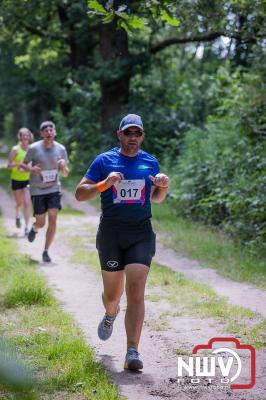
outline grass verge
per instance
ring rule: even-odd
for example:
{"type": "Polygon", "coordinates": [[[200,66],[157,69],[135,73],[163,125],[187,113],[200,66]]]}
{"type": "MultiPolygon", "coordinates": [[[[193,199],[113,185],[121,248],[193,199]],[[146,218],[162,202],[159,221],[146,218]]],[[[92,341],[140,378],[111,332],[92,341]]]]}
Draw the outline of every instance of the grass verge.
{"type": "Polygon", "coordinates": [[[266,268],[265,259],[261,253],[251,253],[242,246],[236,244],[222,233],[196,223],[186,220],[174,215],[170,202],[168,200],[162,205],[153,204],[154,227],[159,234],[160,239],[167,245],[172,248],[177,252],[187,257],[199,260],[201,264],[215,269],[222,275],[237,281],[242,281],[252,283],[262,288],[266,289],[266,268]]]}
{"type": "Polygon", "coordinates": [[[11,170],[8,169],[4,167],[3,167],[1,168],[0,169],[0,182],[1,186],[2,186],[9,192],[7,193],[11,193],[10,178],[10,176],[11,170]]]}
{"type": "Polygon", "coordinates": [[[85,212],[69,207],[65,207],[60,210],[60,215],[66,215],[70,216],[68,215],[75,216],[81,216],[85,215],[85,212]]]}
{"type": "MultiPolygon", "coordinates": [[[[0,239],[1,243],[0,252],[0,335],[7,339],[11,349],[18,349],[26,365],[30,367],[35,383],[34,387],[27,392],[23,388],[23,393],[14,394],[14,385],[5,385],[0,373],[0,398],[10,399],[34,399],[45,398],[61,400],[68,398],[80,400],[84,399],[107,400],[117,400],[122,398],[118,393],[116,386],[110,383],[101,364],[95,361],[93,351],[86,344],[81,332],[75,325],[71,317],[63,313],[59,305],[53,298],[44,278],[38,274],[35,264],[27,257],[16,253],[15,246],[7,237],[0,218],[0,239]]],[[[1,366],[7,357],[0,352],[1,366]]]]}

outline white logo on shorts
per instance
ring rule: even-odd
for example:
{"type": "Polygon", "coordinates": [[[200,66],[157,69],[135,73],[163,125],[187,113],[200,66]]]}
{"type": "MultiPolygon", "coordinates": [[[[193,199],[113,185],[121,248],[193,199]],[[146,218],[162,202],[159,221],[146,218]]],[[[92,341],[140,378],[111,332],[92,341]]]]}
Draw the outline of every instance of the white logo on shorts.
{"type": "Polygon", "coordinates": [[[111,268],[114,268],[118,266],[118,262],[117,261],[113,261],[109,260],[108,262],[107,260],[107,266],[111,268]]]}

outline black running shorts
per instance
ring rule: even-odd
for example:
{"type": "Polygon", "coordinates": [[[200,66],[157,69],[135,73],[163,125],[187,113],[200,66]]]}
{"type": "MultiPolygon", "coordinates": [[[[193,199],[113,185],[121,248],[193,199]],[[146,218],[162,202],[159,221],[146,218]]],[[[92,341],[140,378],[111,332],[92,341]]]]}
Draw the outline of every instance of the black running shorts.
{"type": "Polygon", "coordinates": [[[96,247],[98,251],[101,266],[102,270],[109,271],[119,271],[124,269],[127,264],[138,263],[149,267],[152,259],[155,253],[155,242],[156,236],[152,229],[150,221],[149,220],[137,225],[131,225],[115,223],[105,223],[102,221],[99,226],[96,238],[96,247]]]}
{"type": "Polygon", "coordinates": [[[20,190],[26,188],[29,184],[29,180],[21,181],[13,180],[12,178],[11,183],[11,187],[13,191],[20,190]]]}
{"type": "Polygon", "coordinates": [[[61,201],[60,203],[61,197],[61,193],[57,192],[47,194],[39,195],[35,195],[31,196],[34,214],[34,215],[38,215],[43,214],[49,209],[54,208],[61,209],[61,201]]]}

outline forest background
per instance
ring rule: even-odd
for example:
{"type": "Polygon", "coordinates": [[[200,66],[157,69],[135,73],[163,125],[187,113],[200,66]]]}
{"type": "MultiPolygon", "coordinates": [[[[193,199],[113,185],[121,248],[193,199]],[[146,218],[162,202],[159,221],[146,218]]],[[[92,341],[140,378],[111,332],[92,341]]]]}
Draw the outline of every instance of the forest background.
{"type": "Polygon", "coordinates": [[[73,171],[81,178],[96,154],[116,145],[115,133],[121,117],[128,113],[135,113],[142,116],[146,134],[144,149],[157,157],[162,165],[162,169],[171,176],[171,188],[169,198],[173,213],[219,228],[254,252],[263,251],[266,234],[266,168],[265,57],[266,41],[265,22],[266,6],[263,0],[217,0],[144,1],[24,0],[0,0],[0,138],[9,143],[15,143],[17,130],[22,126],[30,128],[38,139],[39,122],[50,118],[56,122],[59,141],[65,144],[69,151],[73,171]]]}

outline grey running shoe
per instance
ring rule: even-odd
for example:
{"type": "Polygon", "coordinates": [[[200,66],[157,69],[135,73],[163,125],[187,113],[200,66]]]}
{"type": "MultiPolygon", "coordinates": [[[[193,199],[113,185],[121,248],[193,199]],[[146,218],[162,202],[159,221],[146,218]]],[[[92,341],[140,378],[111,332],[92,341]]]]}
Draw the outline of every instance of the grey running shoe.
{"type": "Polygon", "coordinates": [[[25,236],[28,236],[29,232],[28,228],[26,226],[24,232],[25,236]]]}
{"type": "Polygon", "coordinates": [[[115,322],[116,317],[120,310],[120,307],[118,306],[117,312],[115,316],[113,317],[109,317],[106,313],[104,316],[102,320],[98,326],[98,336],[101,340],[105,341],[110,338],[111,334],[112,335],[114,320],[115,322]]]}
{"type": "Polygon", "coordinates": [[[33,242],[35,239],[37,232],[34,231],[33,227],[32,227],[28,234],[28,240],[29,242],[33,242]]]}
{"type": "Polygon", "coordinates": [[[42,256],[42,258],[44,262],[49,262],[47,263],[51,262],[51,259],[49,255],[47,250],[44,250],[42,256]]]}
{"type": "Polygon", "coordinates": [[[19,216],[17,216],[16,219],[16,226],[17,228],[21,228],[21,220],[19,216]]]}
{"type": "Polygon", "coordinates": [[[124,369],[135,370],[139,370],[143,368],[143,363],[137,350],[133,347],[129,347],[127,351],[127,352],[124,365],[124,369]]]}

